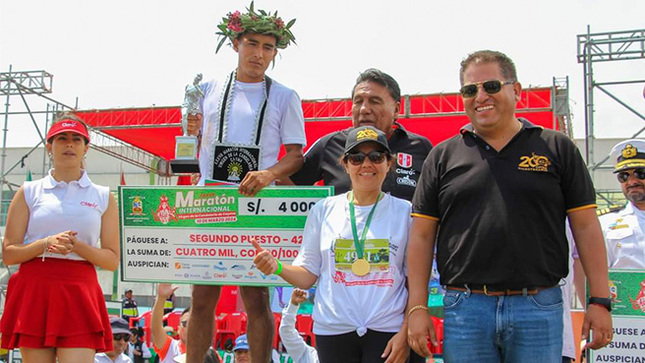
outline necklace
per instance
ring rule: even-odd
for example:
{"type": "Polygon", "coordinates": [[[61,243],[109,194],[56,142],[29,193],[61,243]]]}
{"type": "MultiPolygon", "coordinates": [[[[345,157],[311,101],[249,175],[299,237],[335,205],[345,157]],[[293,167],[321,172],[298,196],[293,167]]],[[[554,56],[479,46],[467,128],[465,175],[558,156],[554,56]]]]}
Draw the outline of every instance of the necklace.
{"type": "MultiPolygon", "coordinates": [[[[237,80],[237,70],[235,70],[227,77],[226,85],[223,90],[223,96],[220,97],[220,103],[219,107],[220,113],[220,118],[219,133],[217,142],[221,143],[227,139],[228,125],[230,118],[232,103],[235,97],[235,93],[237,80]]],[[[261,129],[267,104],[270,81],[266,79],[269,77],[264,77],[262,83],[262,91],[263,97],[255,113],[255,118],[254,127],[251,136],[252,143],[255,140],[255,146],[259,144],[261,129]]]]}

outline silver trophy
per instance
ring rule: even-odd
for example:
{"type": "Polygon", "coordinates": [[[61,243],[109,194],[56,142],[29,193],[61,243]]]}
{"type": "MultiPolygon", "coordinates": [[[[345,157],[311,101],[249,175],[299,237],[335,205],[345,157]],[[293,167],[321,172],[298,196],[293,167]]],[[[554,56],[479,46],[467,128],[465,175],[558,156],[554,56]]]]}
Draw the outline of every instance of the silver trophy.
{"type": "Polygon", "coordinates": [[[182,114],[181,123],[183,134],[182,136],[176,136],[175,159],[171,161],[171,168],[174,173],[194,173],[199,172],[199,168],[197,156],[198,146],[198,139],[196,135],[188,135],[188,117],[190,114],[194,115],[199,113],[199,104],[204,95],[199,84],[202,79],[202,74],[198,73],[195,78],[192,85],[187,85],[185,89],[185,97],[181,109],[182,114]]]}

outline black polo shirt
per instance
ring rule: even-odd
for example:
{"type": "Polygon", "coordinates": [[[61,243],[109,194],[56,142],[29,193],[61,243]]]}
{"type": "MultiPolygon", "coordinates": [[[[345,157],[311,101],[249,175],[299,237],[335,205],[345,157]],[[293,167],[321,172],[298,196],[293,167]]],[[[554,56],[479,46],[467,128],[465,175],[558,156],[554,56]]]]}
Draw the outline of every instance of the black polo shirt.
{"type": "Polygon", "coordinates": [[[424,163],[421,179],[413,200],[413,216],[437,219],[440,225],[437,240],[437,263],[442,285],[484,284],[507,288],[553,286],[567,275],[569,250],[565,232],[565,220],[568,212],[595,206],[595,194],[591,179],[578,149],[566,135],[534,125],[525,119],[520,119],[523,125],[521,130],[499,153],[471,131],[472,125],[465,126],[457,136],[443,142],[433,149],[424,163]]]}
{"type": "MultiPolygon", "coordinates": [[[[394,155],[395,162],[392,169],[388,174],[384,182],[382,190],[394,196],[411,201],[420,176],[422,165],[432,147],[430,141],[422,136],[408,131],[400,124],[394,123],[393,127],[394,131],[388,141],[389,146],[394,155]]],[[[339,162],[344,150],[348,134],[352,127],[344,130],[331,133],[322,137],[314,143],[304,156],[304,164],[301,170],[290,177],[293,182],[298,185],[311,185],[321,180],[327,185],[333,185],[336,195],[346,192],[351,189],[351,181],[348,175],[339,162]]]]}

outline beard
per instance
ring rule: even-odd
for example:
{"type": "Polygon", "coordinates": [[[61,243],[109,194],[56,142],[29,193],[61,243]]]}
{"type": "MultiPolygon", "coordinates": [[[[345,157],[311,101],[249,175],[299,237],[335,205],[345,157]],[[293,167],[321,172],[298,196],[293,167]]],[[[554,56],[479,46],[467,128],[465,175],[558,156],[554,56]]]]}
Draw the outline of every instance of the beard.
{"type": "Polygon", "coordinates": [[[627,199],[631,202],[635,204],[637,203],[641,203],[645,202],[645,192],[639,191],[628,191],[625,195],[627,199]]]}

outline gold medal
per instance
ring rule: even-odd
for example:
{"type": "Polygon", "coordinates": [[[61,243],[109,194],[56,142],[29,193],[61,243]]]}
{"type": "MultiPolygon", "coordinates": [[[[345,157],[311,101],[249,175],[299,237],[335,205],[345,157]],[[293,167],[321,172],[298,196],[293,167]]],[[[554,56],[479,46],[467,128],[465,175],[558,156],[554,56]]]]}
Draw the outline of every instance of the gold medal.
{"type": "Polygon", "coordinates": [[[353,263],[351,268],[353,273],[358,276],[363,276],[369,273],[370,271],[370,264],[364,259],[356,259],[353,263]]]}

